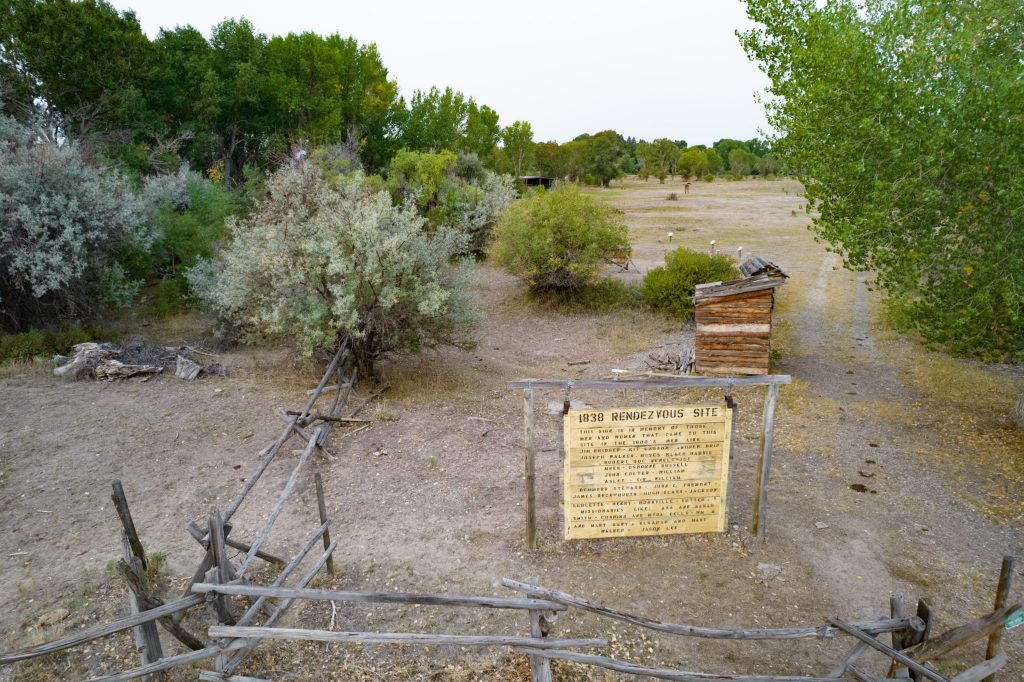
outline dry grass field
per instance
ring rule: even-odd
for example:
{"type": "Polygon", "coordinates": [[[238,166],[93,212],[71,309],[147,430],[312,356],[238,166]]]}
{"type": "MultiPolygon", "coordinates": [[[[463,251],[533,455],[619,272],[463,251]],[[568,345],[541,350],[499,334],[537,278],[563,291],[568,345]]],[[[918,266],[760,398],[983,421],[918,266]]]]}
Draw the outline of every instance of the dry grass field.
{"type": "MultiPolygon", "coordinates": [[[[731,477],[730,526],[725,534],[563,542],[559,530],[560,417],[538,413],[539,550],[524,547],[521,399],[504,382],[521,377],[605,377],[613,368],[638,367],[649,352],[685,341],[688,327],[646,311],[591,313],[546,310],[528,299],[517,281],[483,263],[476,284],[487,318],[474,351],[445,350],[390,362],[384,372],[392,388],[372,411],[373,426],[349,437],[335,430],[331,444],[338,461],[315,461],[266,546],[280,555],[292,553],[318,522],[311,471],[320,470],[336,526],[338,575],[318,582],[341,589],[435,591],[508,596],[495,580],[536,576],[541,584],[664,621],[721,627],[820,624],[828,617],[867,618],[887,615],[889,594],[933,598],[939,630],[989,610],[1000,558],[1009,552],[1024,558],[1024,438],[1001,420],[1024,381],[1015,368],[989,367],[923,349],[884,327],[882,306],[861,275],[851,274],[809,234],[798,183],[784,180],[694,182],[688,195],[680,182],[627,181],[592,192],[625,212],[640,273],[659,264],[666,250],[678,245],[763,256],[792,276],[777,294],[775,371],[795,377],[781,392],[766,545],[749,536],[762,389],[737,390],[740,435],[731,477]]],[[[280,432],[274,406],[297,406],[319,371],[274,347],[225,351],[229,375],[187,383],[167,377],[145,383],[63,383],[42,366],[6,367],[0,380],[0,650],[43,641],[125,611],[124,590],[105,567],[121,553],[109,482],[122,479],[145,544],[167,555],[164,582],[178,591],[201,557],[184,524],[226,504],[256,462],[256,452],[280,432]],[[69,615],[58,625],[40,626],[40,616],[64,608],[69,615]]],[[[278,680],[529,680],[525,657],[499,652],[308,644],[269,646],[238,672],[278,680]]],[[[669,638],[575,614],[556,623],[555,635],[609,635],[613,654],[639,662],[717,673],[810,675],[827,672],[850,646],[850,641],[730,642],[669,638]]],[[[525,616],[398,606],[368,608],[339,605],[336,629],[524,634],[525,616]]],[[[130,639],[125,634],[64,655],[0,670],[0,680],[81,679],[132,659],[130,639]]],[[[234,521],[238,538],[254,532],[291,470],[288,457],[276,462],[234,521]]],[[[571,396],[599,407],[722,399],[720,392],[665,392],[641,394],[576,392],[571,396]]],[[[142,329],[159,342],[201,344],[209,332],[201,320],[191,319],[142,329]]],[[[1012,663],[1001,680],[1021,679],[1024,669],[1023,627],[1004,638],[1012,663]]],[[[294,626],[327,628],[330,606],[294,609],[287,620],[294,626]]],[[[556,680],[610,679],[577,667],[559,665],[556,680]]],[[[880,659],[864,658],[866,670],[884,673],[880,659]]],[[[553,392],[539,396],[541,405],[566,397],[553,392]]],[[[195,672],[176,671],[172,679],[195,679],[195,672]]]]}

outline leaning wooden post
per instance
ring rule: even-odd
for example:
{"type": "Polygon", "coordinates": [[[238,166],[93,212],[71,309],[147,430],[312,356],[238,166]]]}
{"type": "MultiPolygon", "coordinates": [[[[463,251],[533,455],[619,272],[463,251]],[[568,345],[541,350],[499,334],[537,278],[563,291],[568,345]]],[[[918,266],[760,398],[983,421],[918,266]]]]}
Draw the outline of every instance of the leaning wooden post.
{"type": "MultiPolygon", "coordinates": [[[[913,636],[909,629],[904,631],[892,631],[891,636],[892,648],[898,651],[902,650],[908,645],[907,641],[913,636]]],[[[892,595],[890,599],[891,618],[896,619],[902,619],[904,616],[904,597],[901,595],[892,595]]],[[[905,667],[893,660],[890,665],[887,678],[910,678],[910,671],[905,667]]]]}
{"type": "Polygon", "coordinates": [[[767,511],[768,480],[770,471],[773,440],[774,414],[778,393],[778,384],[772,383],[768,387],[763,413],[763,424],[758,463],[758,474],[754,504],[752,532],[758,539],[765,540],[765,531],[767,511]]]}
{"type": "MultiPolygon", "coordinates": [[[[159,661],[162,657],[162,649],[155,621],[149,621],[133,628],[133,638],[143,666],[159,661]]],[[[121,536],[124,561],[129,568],[143,584],[145,580],[143,567],[139,558],[134,556],[127,533],[123,532],[121,536]]],[[[129,586],[128,595],[130,610],[133,615],[140,613],[145,610],[133,590],[129,586]]],[[[164,679],[163,673],[145,676],[144,680],[159,679],[164,679]]]]}
{"type": "MultiPolygon", "coordinates": [[[[209,517],[208,522],[210,546],[214,558],[218,584],[225,584],[231,581],[235,575],[227,555],[227,551],[224,541],[224,524],[222,515],[218,512],[213,512],[209,517]]],[[[236,621],[228,605],[228,598],[220,594],[214,601],[214,606],[220,622],[233,625],[236,621]]]]}
{"type": "Polygon", "coordinates": [[[113,491],[111,498],[116,511],[120,519],[132,553],[141,563],[144,571],[147,567],[144,549],[136,529],[121,482],[117,480],[112,483],[113,491]]]}
{"type": "MultiPolygon", "coordinates": [[[[548,659],[538,656],[531,656],[529,658],[531,670],[531,682],[552,682],[550,663],[548,659]]],[[[530,623],[530,635],[534,638],[543,638],[547,636],[549,623],[541,609],[529,609],[530,623]]],[[[525,580],[528,585],[539,586],[537,577],[530,577],[525,580]]]]}
{"type": "MultiPolygon", "coordinates": [[[[996,591],[993,610],[997,611],[1003,607],[1008,599],[1011,586],[1015,560],[1013,556],[1007,555],[1003,557],[999,579],[996,591]]],[[[1004,628],[998,628],[989,636],[986,653],[986,661],[995,658],[1001,650],[1001,639],[1004,628]]],[[[982,682],[994,682],[995,676],[994,674],[985,678],[982,682]]]]}
{"type": "Polygon", "coordinates": [[[525,453],[526,505],[526,540],[528,549],[536,549],[535,471],[535,457],[536,451],[534,439],[534,403],[532,386],[528,386],[524,389],[525,453]]]}
{"type": "MultiPolygon", "coordinates": [[[[321,474],[317,471],[314,476],[316,491],[318,502],[318,507],[321,524],[326,524],[328,520],[324,494],[321,474]]],[[[333,559],[333,552],[327,556],[326,565],[329,574],[333,576],[335,573],[333,559]]],[[[323,537],[323,543],[325,552],[331,544],[329,530],[325,530],[323,537]]]]}

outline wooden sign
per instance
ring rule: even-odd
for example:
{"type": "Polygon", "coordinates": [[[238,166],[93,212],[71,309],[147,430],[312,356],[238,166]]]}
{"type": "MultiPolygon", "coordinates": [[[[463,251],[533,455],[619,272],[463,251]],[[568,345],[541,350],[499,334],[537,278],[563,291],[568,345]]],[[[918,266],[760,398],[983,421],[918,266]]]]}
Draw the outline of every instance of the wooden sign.
{"type": "Polygon", "coordinates": [[[600,410],[570,410],[564,419],[565,460],[564,465],[564,539],[598,538],[725,531],[726,496],[732,417],[732,410],[720,405],[688,405],[600,410]]]}

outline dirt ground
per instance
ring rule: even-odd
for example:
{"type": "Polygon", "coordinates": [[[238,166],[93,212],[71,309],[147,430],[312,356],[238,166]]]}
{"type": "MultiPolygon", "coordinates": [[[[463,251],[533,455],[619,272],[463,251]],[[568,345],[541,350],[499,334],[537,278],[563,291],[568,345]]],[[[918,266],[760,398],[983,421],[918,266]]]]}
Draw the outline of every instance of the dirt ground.
{"type": "MultiPolygon", "coordinates": [[[[989,610],[1002,555],[1024,556],[1024,437],[1001,419],[1024,386],[1019,367],[989,367],[929,351],[885,328],[883,309],[863,276],[849,273],[808,232],[799,185],[791,181],[694,182],[686,195],[680,182],[626,182],[594,193],[625,211],[635,246],[633,260],[642,274],[676,245],[756,255],[775,261],[792,279],[777,292],[775,372],[791,374],[795,383],[782,388],[769,501],[767,545],[754,541],[749,530],[763,389],[737,390],[740,435],[730,479],[730,528],[725,534],[562,542],[559,525],[560,420],[542,407],[566,397],[560,390],[539,395],[538,513],[540,548],[525,549],[521,396],[504,387],[510,378],[609,377],[613,368],[638,368],[649,353],[684,342],[693,329],[647,312],[567,313],[540,309],[526,298],[519,282],[486,265],[479,266],[477,286],[486,316],[477,350],[432,352],[388,364],[385,378],[393,388],[367,410],[373,426],[350,436],[336,430],[329,444],[338,460],[315,459],[267,544],[268,551],[289,556],[318,524],[312,471],[321,471],[338,544],[338,575],[317,583],[342,589],[426,591],[513,596],[494,581],[534,576],[543,585],[664,621],[717,627],[818,625],[831,615],[851,619],[886,616],[891,593],[934,600],[938,632],[989,610]]],[[[184,530],[185,523],[226,505],[282,426],[273,409],[298,407],[319,375],[315,366],[292,360],[284,349],[259,348],[223,352],[229,375],[188,383],[167,376],[144,383],[64,383],[43,366],[3,368],[0,384],[0,650],[37,643],[125,612],[124,591],[106,567],[120,555],[117,520],[109,497],[111,480],[122,480],[147,549],[165,554],[168,594],[181,587],[200,559],[200,548],[184,530]],[[56,625],[40,625],[40,618],[63,608],[69,615],[56,625]]],[[[239,673],[277,679],[529,679],[525,658],[499,652],[312,645],[270,645],[239,673]]],[[[573,613],[556,623],[556,636],[608,636],[613,654],[646,664],[716,673],[826,674],[852,645],[850,640],[743,643],[663,637],[573,613]]],[[[527,634],[526,615],[421,607],[339,606],[334,629],[527,634]]],[[[129,662],[132,656],[127,634],[40,662],[0,669],[0,679],[81,679],[129,662]]],[[[292,470],[294,456],[279,457],[236,516],[232,537],[252,537],[292,470]]],[[[723,400],[719,391],[574,392],[571,397],[601,407],[723,400]]],[[[190,318],[140,329],[162,343],[208,343],[203,321],[190,318]]],[[[1003,638],[1012,662],[1000,679],[1024,679],[1023,627],[1003,638]]],[[[326,629],[332,615],[329,604],[294,609],[288,624],[326,629]]],[[[607,679],[574,666],[557,666],[555,679],[607,679]]],[[[980,643],[969,661],[942,661],[936,667],[949,675],[984,657],[980,643]]],[[[880,658],[864,657],[868,672],[884,673],[880,658]]],[[[1020,568],[1011,599],[1024,594],[1020,568]]]]}

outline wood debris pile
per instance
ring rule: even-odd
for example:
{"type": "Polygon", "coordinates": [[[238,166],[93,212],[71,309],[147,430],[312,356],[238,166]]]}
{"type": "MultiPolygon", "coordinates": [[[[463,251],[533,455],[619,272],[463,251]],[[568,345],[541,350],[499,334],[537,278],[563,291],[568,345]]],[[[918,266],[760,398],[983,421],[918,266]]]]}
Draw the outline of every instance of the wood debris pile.
{"type": "Polygon", "coordinates": [[[665,372],[670,372],[676,374],[689,374],[694,371],[695,353],[694,348],[685,348],[678,353],[651,353],[644,362],[648,369],[652,371],[665,372]]]}
{"type": "Polygon", "coordinates": [[[225,369],[220,363],[211,363],[205,366],[194,360],[193,355],[198,352],[186,346],[178,347],[156,346],[150,344],[144,339],[136,337],[120,344],[88,342],[74,345],[74,355],[53,357],[58,365],[54,370],[55,375],[71,380],[90,378],[109,381],[139,376],[146,380],[165,371],[172,371],[176,377],[191,381],[202,375],[224,375],[225,369]]]}

